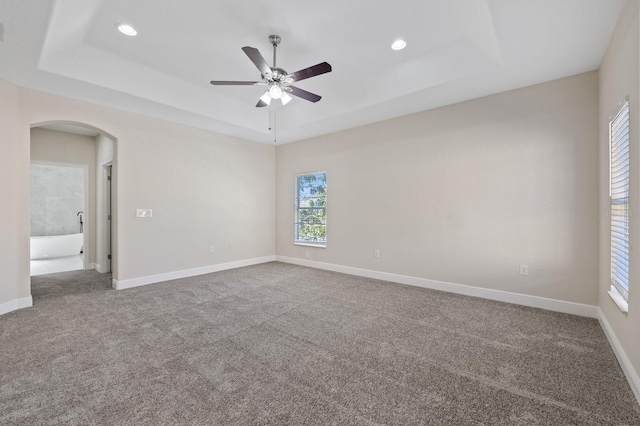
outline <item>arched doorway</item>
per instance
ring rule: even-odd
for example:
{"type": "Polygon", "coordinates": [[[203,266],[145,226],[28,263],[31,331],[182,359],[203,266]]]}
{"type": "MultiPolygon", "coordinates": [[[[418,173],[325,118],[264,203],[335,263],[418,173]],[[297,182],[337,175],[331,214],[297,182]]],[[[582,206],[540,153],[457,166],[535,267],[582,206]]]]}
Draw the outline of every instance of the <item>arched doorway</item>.
{"type": "MultiPolygon", "coordinates": [[[[60,165],[72,168],[83,167],[87,174],[84,208],[73,208],[76,229],[81,235],[82,246],[80,256],[82,260],[82,269],[94,269],[100,273],[113,273],[113,279],[117,279],[117,217],[116,213],[117,195],[117,168],[116,151],[117,139],[103,130],[88,124],[68,121],[49,121],[31,125],[30,143],[31,163],[60,165]]],[[[31,188],[31,229],[37,228],[38,233],[55,234],[65,230],[54,224],[32,219],[44,217],[33,214],[37,203],[44,204],[38,194],[47,194],[46,186],[35,189],[31,188]]],[[[61,212],[68,219],[70,207],[64,204],[72,204],[74,188],[62,193],[57,189],[58,196],[49,202],[45,197],[44,203],[51,211],[51,223],[56,221],[56,214],[61,212]]],[[[75,245],[77,236],[59,239],[47,234],[46,245],[53,255],[60,254],[64,255],[64,240],[73,239],[75,245]]],[[[33,256],[53,256],[45,252],[34,253],[33,245],[41,246],[40,242],[34,242],[34,232],[31,232],[31,249],[30,258],[33,270],[33,256]]],[[[60,175],[64,175],[64,169],[60,169],[60,175]]],[[[76,246],[71,246],[70,250],[76,250],[76,246]]]]}

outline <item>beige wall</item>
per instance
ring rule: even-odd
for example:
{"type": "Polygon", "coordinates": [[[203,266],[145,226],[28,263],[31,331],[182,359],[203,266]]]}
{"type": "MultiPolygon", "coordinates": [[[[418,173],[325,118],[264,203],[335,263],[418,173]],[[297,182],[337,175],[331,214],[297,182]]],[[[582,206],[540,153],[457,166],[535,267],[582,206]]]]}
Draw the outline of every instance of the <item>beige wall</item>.
{"type": "Polygon", "coordinates": [[[597,301],[598,253],[598,111],[597,73],[593,72],[353,129],[277,148],[277,226],[276,251],[278,255],[305,259],[305,251],[311,252],[309,260],[594,305],[597,301]],[[327,170],[327,249],[293,245],[294,174],[319,170],[327,170]],[[529,277],[519,277],[519,264],[529,265],[529,277]],[[374,249],[380,249],[380,259],[373,258],[374,249]]]}
{"type": "Polygon", "coordinates": [[[275,151],[273,147],[162,122],[161,127],[151,132],[143,127],[118,129],[114,132],[118,137],[117,153],[118,217],[119,242],[117,248],[120,275],[125,279],[239,260],[274,255],[274,185],[275,151]],[[153,219],[137,219],[134,212],[138,208],[153,208],[153,219]],[[133,143],[120,139],[124,133],[133,143]],[[210,244],[216,247],[214,254],[209,252],[210,244]]]}
{"type": "Polygon", "coordinates": [[[1,207],[0,212],[0,311],[9,304],[14,303],[19,299],[30,297],[29,285],[28,250],[20,250],[20,241],[23,236],[20,227],[28,229],[29,223],[29,211],[26,205],[28,198],[28,159],[24,162],[24,154],[28,152],[28,148],[18,142],[28,141],[28,127],[21,129],[22,120],[20,112],[20,92],[18,88],[0,81],[0,149],[2,153],[0,157],[0,190],[1,207]],[[20,259],[23,255],[27,259],[20,259]]]}
{"type": "MultiPolygon", "coordinates": [[[[608,190],[609,182],[608,125],[611,116],[616,113],[625,97],[629,97],[630,109],[630,212],[640,211],[640,166],[639,147],[640,106],[639,102],[640,82],[640,38],[638,1],[629,1],[623,11],[601,66],[599,86],[600,90],[600,208],[602,212],[609,211],[609,197],[608,190]]],[[[639,217],[633,213],[630,217],[630,240],[632,248],[630,260],[629,314],[623,314],[608,296],[607,291],[610,287],[610,223],[608,217],[603,216],[600,222],[600,307],[630,360],[636,372],[640,372],[640,259],[638,253],[640,234],[639,217]]]]}
{"type": "Polygon", "coordinates": [[[88,186],[85,188],[87,199],[88,208],[84,215],[85,221],[85,231],[88,241],[85,250],[89,263],[96,264],[96,150],[96,139],[92,137],[39,128],[33,128],[30,133],[31,139],[31,160],[39,162],[65,164],[83,165],[87,167],[88,186]]]}
{"type": "Polygon", "coordinates": [[[273,147],[57,96],[20,88],[0,81],[0,139],[4,153],[0,157],[0,179],[12,185],[0,185],[3,207],[0,211],[0,305],[30,295],[29,274],[29,126],[54,121],[85,123],[103,130],[116,138],[115,169],[117,189],[116,220],[117,231],[116,246],[118,267],[114,279],[123,280],[273,255],[274,251],[275,151],[273,147]],[[154,216],[150,219],[135,218],[135,208],[152,208],[154,216]],[[209,245],[216,245],[215,253],[209,253],[209,245]]]}
{"type": "MultiPolygon", "coordinates": [[[[346,131],[277,148],[277,255],[304,258],[304,251],[310,250],[312,260],[590,304],[597,304],[597,236],[584,230],[593,229],[598,220],[597,177],[591,171],[597,167],[597,73],[590,73],[346,131]],[[329,204],[327,249],[306,248],[292,245],[293,174],[304,171],[325,170],[328,172],[329,204]],[[518,264],[529,264],[530,276],[521,278],[518,274],[518,264]],[[381,250],[381,259],[373,259],[373,249],[381,250]]],[[[5,83],[2,106],[19,117],[1,128],[8,153],[13,149],[15,162],[10,156],[2,157],[2,171],[17,185],[8,197],[26,219],[7,218],[1,232],[15,236],[17,263],[6,262],[0,272],[16,279],[3,286],[5,300],[28,296],[28,125],[57,120],[85,123],[104,130],[117,138],[119,280],[122,280],[274,254],[275,148],[27,89],[18,89],[5,83]],[[153,219],[135,219],[135,208],[154,208],[153,219]],[[18,292],[4,290],[17,281],[18,292]],[[216,245],[215,253],[209,253],[209,245],[216,245]]]]}

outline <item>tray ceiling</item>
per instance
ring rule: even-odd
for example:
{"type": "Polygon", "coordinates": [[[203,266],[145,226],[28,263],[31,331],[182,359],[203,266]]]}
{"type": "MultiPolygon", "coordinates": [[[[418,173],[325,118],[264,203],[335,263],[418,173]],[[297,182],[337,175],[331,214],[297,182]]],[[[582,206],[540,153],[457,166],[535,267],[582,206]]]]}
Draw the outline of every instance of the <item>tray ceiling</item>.
{"type": "Polygon", "coordinates": [[[0,20],[4,28],[0,49],[0,78],[19,85],[265,143],[274,143],[273,120],[277,120],[277,143],[286,143],[597,69],[603,56],[625,0],[477,0],[473,1],[409,0],[398,2],[364,0],[308,2],[282,0],[275,2],[240,0],[232,1],[191,0],[187,2],[163,0],[5,0],[0,3],[0,20]],[[278,65],[291,72],[325,61],[332,65],[333,72],[299,82],[296,86],[324,97],[315,104],[296,98],[285,107],[254,108],[265,88],[256,86],[213,87],[209,80],[257,80],[261,75],[241,50],[242,46],[255,46],[271,63],[270,33],[283,37],[278,50],[278,65]],[[117,23],[129,23],[139,32],[136,37],[126,37],[116,30],[117,23]],[[407,47],[399,52],[389,48],[395,39],[406,39],[407,47]]]}

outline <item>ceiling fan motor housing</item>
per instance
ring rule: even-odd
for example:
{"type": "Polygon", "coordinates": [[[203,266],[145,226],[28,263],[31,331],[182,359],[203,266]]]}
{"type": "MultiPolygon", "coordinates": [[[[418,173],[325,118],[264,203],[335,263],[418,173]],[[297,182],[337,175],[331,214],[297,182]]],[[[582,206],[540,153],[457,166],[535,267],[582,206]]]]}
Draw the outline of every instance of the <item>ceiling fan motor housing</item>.
{"type": "Polygon", "coordinates": [[[272,74],[271,75],[271,81],[282,83],[284,83],[286,78],[288,74],[287,71],[281,68],[277,67],[271,67],[272,74]]]}

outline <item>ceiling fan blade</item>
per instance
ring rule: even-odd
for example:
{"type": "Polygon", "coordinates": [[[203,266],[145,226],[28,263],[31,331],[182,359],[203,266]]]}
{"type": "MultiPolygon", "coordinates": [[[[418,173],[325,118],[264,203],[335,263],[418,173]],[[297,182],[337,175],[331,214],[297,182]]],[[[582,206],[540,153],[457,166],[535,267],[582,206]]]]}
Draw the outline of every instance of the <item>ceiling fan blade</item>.
{"type": "Polygon", "coordinates": [[[262,82],[240,81],[239,81],[211,81],[210,83],[213,85],[258,85],[265,84],[262,82]]]}
{"type": "Polygon", "coordinates": [[[306,68],[290,74],[291,77],[293,77],[293,81],[298,81],[319,75],[333,71],[331,65],[326,62],[325,62],[306,68]]]}
{"type": "Polygon", "coordinates": [[[321,98],[321,96],[315,94],[298,88],[294,86],[287,86],[286,89],[289,92],[293,95],[309,101],[314,103],[319,101],[321,98]]]}
{"type": "Polygon", "coordinates": [[[260,99],[258,103],[257,102],[256,107],[264,107],[269,105],[260,99]]]}
{"type": "Polygon", "coordinates": [[[246,46],[242,48],[242,49],[249,58],[260,71],[262,75],[267,75],[272,73],[271,69],[267,63],[264,58],[256,48],[246,46]]]}

